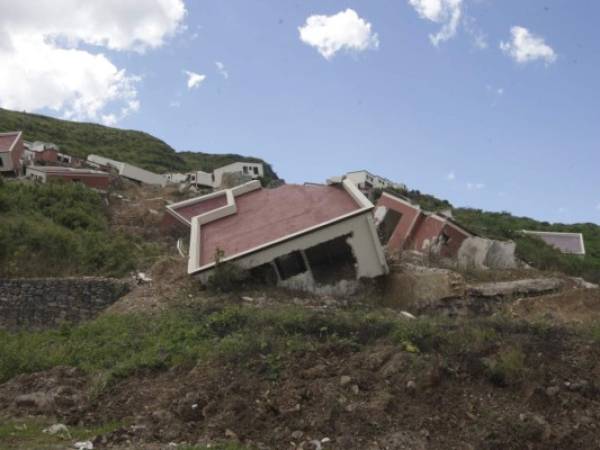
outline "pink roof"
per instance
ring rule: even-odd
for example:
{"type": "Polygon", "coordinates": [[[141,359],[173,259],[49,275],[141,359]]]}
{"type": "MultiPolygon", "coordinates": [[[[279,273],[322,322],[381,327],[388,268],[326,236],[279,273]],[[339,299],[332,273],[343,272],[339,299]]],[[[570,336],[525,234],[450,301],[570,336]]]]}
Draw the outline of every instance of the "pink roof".
{"type": "Polygon", "coordinates": [[[0,152],[9,152],[14,144],[14,143],[18,138],[21,132],[11,132],[7,133],[0,133],[0,152]]]}
{"type": "Polygon", "coordinates": [[[104,176],[108,177],[110,175],[106,172],[89,169],[83,169],[67,167],[59,166],[30,166],[29,169],[50,174],[56,174],[63,175],[67,174],[78,175],[89,175],[104,176]]]}
{"type": "Polygon", "coordinates": [[[260,246],[283,239],[290,235],[295,234],[334,220],[363,208],[342,187],[315,185],[284,185],[274,189],[260,189],[236,197],[237,213],[202,225],[200,235],[200,266],[213,263],[217,249],[223,250],[225,257],[231,257],[248,251],[260,246]]]}
{"type": "Polygon", "coordinates": [[[183,217],[189,222],[194,217],[215,209],[221,207],[225,206],[227,202],[224,190],[220,196],[195,203],[178,207],[176,205],[171,209],[183,217]]]}
{"type": "Polygon", "coordinates": [[[578,233],[547,232],[531,231],[526,231],[526,233],[535,235],[541,239],[549,245],[554,247],[564,253],[573,254],[585,254],[585,248],[582,234],[578,233]]]}

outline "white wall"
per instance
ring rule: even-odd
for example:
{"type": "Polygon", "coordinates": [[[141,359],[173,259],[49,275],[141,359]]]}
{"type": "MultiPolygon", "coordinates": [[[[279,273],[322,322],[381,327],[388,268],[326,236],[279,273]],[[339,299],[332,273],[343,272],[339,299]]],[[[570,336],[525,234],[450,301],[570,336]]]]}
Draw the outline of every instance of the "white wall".
{"type": "Polygon", "coordinates": [[[214,170],[214,182],[213,187],[220,187],[222,183],[222,178],[225,173],[241,173],[250,177],[254,179],[264,176],[264,172],[263,163],[236,162],[220,168],[214,170]],[[247,172],[244,172],[244,167],[248,167],[247,172]],[[258,173],[253,172],[255,167],[258,173]]]}
{"type": "Polygon", "coordinates": [[[0,153],[0,158],[2,162],[0,166],[0,172],[14,171],[12,160],[12,156],[10,152],[2,152],[4,153],[0,153]]]}

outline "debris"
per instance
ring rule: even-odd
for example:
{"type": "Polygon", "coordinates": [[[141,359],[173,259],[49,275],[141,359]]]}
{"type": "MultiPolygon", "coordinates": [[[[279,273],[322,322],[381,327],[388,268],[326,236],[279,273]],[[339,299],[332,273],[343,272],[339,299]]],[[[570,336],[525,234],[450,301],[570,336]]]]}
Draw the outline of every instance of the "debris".
{"type": "Polygon", "coordinates": [[[231,440],[238,441],[239,439],[236,433],[229,429],[228,428],[225,432],[225,437],[231,440]]]}
{"type": "Polygon", "coordinates": [[[44,433],[52,435],[58,435],[64,438],[71,438],[71,435],[66,425],[62,424],[55,424],[49,427],[50,428],[43,429],[43,433],[44,433]]]}
{"type": "Polygon", "coordinates": [[[144,273],[142,272],[138,272],[136,276],[136,280],[138,284],[152,282],[152,278],[151,278],[144,273]]]}
{"type": "Polygon", "coordinates": [[[83,441],[81,442],[77,442],[74,444],[74,448],[78,450],[93,450],[94,448],[93,443],[90,441],[83,441]]]}
{"type": "Polygon", "coordinates": [[[416,392],[417,385],[416,385],[415,381],[411,380],[409,380],[406,384],[406,390],[410,393],[412,394],[416,392]]]}
{"type": "Polygon", "coordinates": [[[251,297],[247,296],[245,296],[241,297],[242,300],[246,302],[252,302],[255,300],[251,297]]]}
{"type": "Polygon", "coordinates": [[[297,430],[291,433],[291,437],[295,440],[301,440],[304,435],[303,431],[297,430]]]}
{"type": "Polygon", "coordinates": [[[345,386],[349,384],[352,380],[352,379],[350,376],[344,375],[340,377],[340,384],[341,386],[345,386]]]}
{"type": "Polygon", "coordinates": [[[412,314],[406,311],[401,311],[400,314],[407,318],[412,319],[416,319],[416,317],[412,314]]]}

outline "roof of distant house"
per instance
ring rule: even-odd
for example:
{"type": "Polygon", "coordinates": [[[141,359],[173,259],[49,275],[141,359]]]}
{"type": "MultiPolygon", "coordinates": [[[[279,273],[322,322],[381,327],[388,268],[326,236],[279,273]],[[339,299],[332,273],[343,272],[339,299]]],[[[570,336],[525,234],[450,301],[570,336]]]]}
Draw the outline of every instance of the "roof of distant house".
{"type": "Polygon", "coordinates": [[[96,170],[86,169],[81,169],[68,167],[54,166],[29,166],[27,170],[34,170],[48,174],[65,175],[98,175],[109,176],[108,173],[96,170]]]}
{"type": "Polygon", "coordinates": [[[4,153],[12,151],[15,144],[21,136],[22,132],[19,131],[15,132],[0,133],[0,153],[4,153]]]}
{"type": "Polygon", "coordinates": [[[196,260],[195,268],[200,271],[213,267],[216,253],[221,251],[223,258],[228,260],[252,253],[359,214],[372,210],[373,205],[349,182],[339,186],[313,185],[285,185],[272,189],[262,189],[258,181],[253,181],[234,188],[210,194],[168,206],[169,211],[181,221],[192,225],[190,248],[191,261],[196,260]]]}
{"type": "Polygon", "coordinates": [[[564,253],[580,255],[586,255],[585,247],[583,235],[579,233],[555,232],[529,231],[523,230],[524,233],[537,236],[548,244],[556,248],[564,253]]]}

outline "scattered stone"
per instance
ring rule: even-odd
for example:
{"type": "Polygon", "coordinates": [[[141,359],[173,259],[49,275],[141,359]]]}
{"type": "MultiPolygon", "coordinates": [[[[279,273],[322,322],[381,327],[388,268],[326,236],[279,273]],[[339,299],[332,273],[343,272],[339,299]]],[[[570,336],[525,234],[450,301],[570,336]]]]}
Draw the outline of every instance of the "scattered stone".
{"type": "Polygon", "coordinates": [[[83,441],[81,442],[77,442],[74,444],[74,448],[78,450],[93,450],[94,448],[93,443],[90,441],[83,441]]]}
{"type": "Polygon", "coordinates": [[[406,389],[409,393],[414,394],[416,391],[417,386],[415,381],[411,380],[409,380],[406,384],[406,389]]]}
{"type": "Polygon", "coordinates": [[[238,441],[239,439],[236,433],[229,429],[228,428],[225,432],[225,437],[229,439],[234,441],[238,441]]]}
{"type": "Polygon", "coordinates": [[[50,428],[43,429],[43,433],[44,433],[52,435],[58,435],[63,438],[71,438],[71,435],[66,425],[62,424],[55,424],[49,427],[50,428]]]}
{"type": "Polygon", "coordinates": [[[245,296],[241,297],[242,300],[246,302],[252,302],[255,300],[251,297],[247,296],[245,296]]]}
{"type": "Polygon", "coordinates": [[[350,376],[344,375],[340,377],[340,384],[341,386],[345,386],[351,383],[352,379],[350,376]]]}
{"type": "Polygon", "coordinates": [[[558,386],[551,386],[547,388],[545,392],[549,397],[553,397],[557,395],[559,393],[560,389],[558,386]]]}
{"type": "Polygon", "coordinates": [[[406,311],[401,311],[400,314],[405,317],[411,319],[416,319],[416,317],[412,314],[406,311]]]}
{"type": "Polygon", "coordinates": [[[291,437],[295,440],[299,440],[303,438],[304,434],[302,431],[298,430],[297,430],[293,432],[292,431],[291,437]]]}
{"type": "Polygon", "coordinates": [[[355,384],[356,385],[353,385],[351,389],[354,394],[357,395],[359,394],[360,390],[359,386],[355,384]]]}

